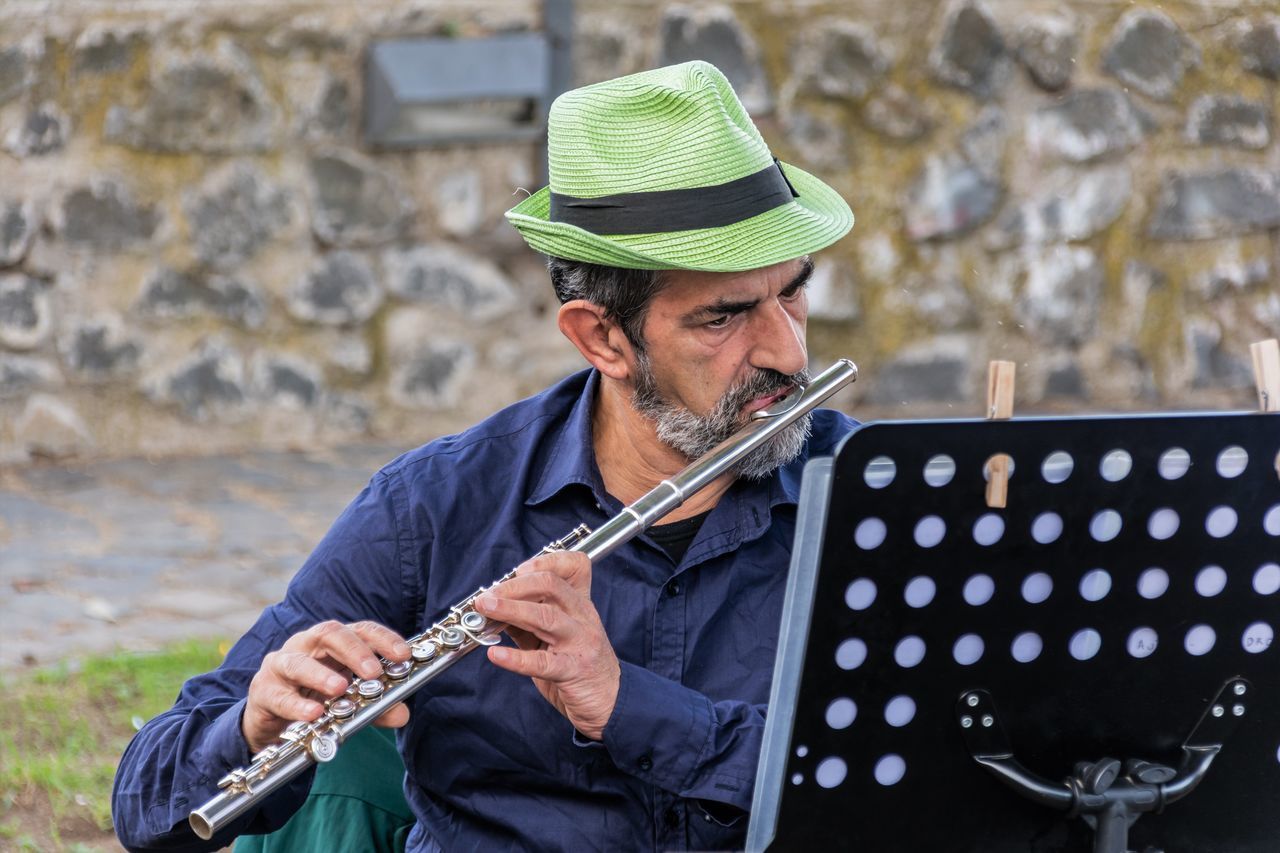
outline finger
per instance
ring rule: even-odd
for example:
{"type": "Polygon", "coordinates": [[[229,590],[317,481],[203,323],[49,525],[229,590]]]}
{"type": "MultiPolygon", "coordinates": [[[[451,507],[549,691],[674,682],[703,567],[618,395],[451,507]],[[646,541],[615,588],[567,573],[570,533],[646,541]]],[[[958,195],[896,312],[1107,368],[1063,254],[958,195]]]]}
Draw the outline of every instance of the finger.
{"type": "Polygon", "coordinates": [[[581,608],[587,599],[564,579],[553,573],[546,571],[536,571],[518,576],[497,585],[486,592],[501,598],[552,603],[564,609],[581,608]]]}
{"type": "Polygon", "coordinates": [[[536,556],[522,563],[516,570],[517,576],[543,571],[549,572],[562,578],[581,594],[589,597],[591,582],[591,564],[589,558],[581,552],[558,551],[536,556]]]}
{"type": "Polygon", "coordinates": [[[386,728],[398,728],[402,727],[408,723],[410,715],[408,707],[403,703],[397,703],[380,716],[374,720],[374,725],[386,728]]]}
{"type": "Polygon", "coordinates": [[[324,712],[324,706],[319,702],[302,696],[288,685],[268,678],[260,683],[257,678],[251,686],[250,702],[258,715],[267,715],[283,720],[312,722],[324,712]],[[252,690],[256,685],[257,691],[252,690]]]}
{"type": "Polygon", "coordinates": [[[281,651],[267,655],[263,661],[263,669],[271,679],[281,683],[296,693],[301,694],[303,690],[313,691],[318,695],[331,698],[340,695],[349,686],[349,679],[345,678],[324,663],[302,653],[281,651]]]}
{"type": "Polygon", "coordinates": [[[312,635],[307,644],[312,657],[326,655],[348,670],[364,678],[374,678],[381,674],[382,666],[374,646],[364,639],[364,634],[374,634],[367,626],[373,623],[356,623],[365,626],[359,629],[332,620],[318,625],[302,633],[312,635]]]}
{"type": "Polygon", "coordinates": [[[491,662],[499,667],[517,674],[553,682],[566,681],[570,676],[567,663],[562,656],[556,655],[547,650],[528,650],[514,649],[504,646],[493,646],[488,649],[488,656],[491,662]]]}
{"type": "Polygon", "coordinates": [[[406,641],[396,632],[378,623],[366,620],[352,624],[350,628],[376,652],[388,660],[395,661],[409,660],[411,651],[406,641]]]}
{"type": "Polygon", "coordinates": [[[528,632],[542,642],[552,643],[568,640],[578,623],[562,608],[550,603],[533,602],[499,597],[491,593],[484,593],[476,599],[475,608],[487,617],[528,632]]]}

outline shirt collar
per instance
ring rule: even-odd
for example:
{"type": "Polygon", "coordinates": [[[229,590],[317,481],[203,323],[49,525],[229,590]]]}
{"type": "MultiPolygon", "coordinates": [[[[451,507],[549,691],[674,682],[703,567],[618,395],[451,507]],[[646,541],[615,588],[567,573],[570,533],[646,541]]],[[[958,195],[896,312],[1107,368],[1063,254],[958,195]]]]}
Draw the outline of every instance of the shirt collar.
{"type": "Polygon", "coordinates": [[[594,455],[591,417],[599,382],[599,373],[594,369],[588,369],[582,392],[562,422],[555,428],[548,444],[549,449],[544,467],[535,487],[524,503],[530,507],[549,500],[570,485],[582,485],[592,490],[598,503],[603,506],[608,498],[594,455]]]}

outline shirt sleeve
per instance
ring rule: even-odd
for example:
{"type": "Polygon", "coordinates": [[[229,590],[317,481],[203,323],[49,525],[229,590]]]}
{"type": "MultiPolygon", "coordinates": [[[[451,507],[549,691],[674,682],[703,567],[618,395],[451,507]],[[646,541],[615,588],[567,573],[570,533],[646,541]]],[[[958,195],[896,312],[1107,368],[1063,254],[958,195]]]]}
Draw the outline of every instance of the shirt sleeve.
{"type": "Polygon", "coordinates": [[[632,663],[620,662],[621,674],[616,706],[603,734],[603,742],[614,763],[625,772],[681,797],[728,804],[744,811],[750,809],[757,763],[763,739],[766,705],[735,701],[714,702],[703,694],[632,663]]]}
{"type": "Polygon", "coordinates": [[[383,472],[347,507],[289,585],[284,601],[267,608],[252,627],[233,647],[218,670],[188,680],[173,707],[145,724],[128,746],[117,769],[112,793],[112,815],[119,841],[129,850],[219,850],[239,834],[269,832],[283,825],[304,801],[313,773],[304,773],[205,843],[189,828],[188,814],[217,793],[217,781],[232,770],[249,764],[250,756],[240,723],[249,684],[266,654],[281,647],[291,635],[328,619],[349,622],[370,619],[408,635],[421,605],[421,569],[416,555],[423,553],[399,520],[407,518],[406,495],[399,474],[383,472]]]}

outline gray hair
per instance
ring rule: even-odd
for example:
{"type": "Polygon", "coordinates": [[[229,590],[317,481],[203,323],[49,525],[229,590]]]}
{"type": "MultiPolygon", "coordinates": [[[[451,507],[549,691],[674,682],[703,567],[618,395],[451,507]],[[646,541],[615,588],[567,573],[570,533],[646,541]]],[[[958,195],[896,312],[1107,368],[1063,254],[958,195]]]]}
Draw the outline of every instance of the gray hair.
{"type": "Polygon", "coordinates": [[[586,300],[604,309],[606,318],[617,323],[632,345],[640,352],[644,352],[643,326],[650,302],[667,283],[662,270],[643,270],[625,269],[548,256],[547,266],[556,295],[561,304],[577,299],[586,300]]]}

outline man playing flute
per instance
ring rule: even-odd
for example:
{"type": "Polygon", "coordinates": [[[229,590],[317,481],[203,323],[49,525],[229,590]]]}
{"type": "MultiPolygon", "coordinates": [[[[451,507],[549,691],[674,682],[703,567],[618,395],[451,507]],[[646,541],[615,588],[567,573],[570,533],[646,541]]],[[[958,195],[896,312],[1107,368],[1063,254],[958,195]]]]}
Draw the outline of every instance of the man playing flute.
{"type": "Polygon", "coordinates": [[[438,439],[389,463],[345,510],[290,584],[285,600],[268,608],[216,671],[187,681],[174,707],[148,723],[129,746],[117,774],[112,809],[120,839],[129,849],[216,850],[238,834],[271,832],[303,804],[312,774],[307,772],[206,843],[188,828],[188,813],[217,792],[216,781],[278,738],[291,721],[316,719],[351,682],[411,656],[404,640],[522,560],[519,574],[476,600],[480,614],[507,625],[511,641],[465,658],[379,721],[394,728],[406,771],[405,794],[416,821],[405,842],[408,850],[728,849],[742,846],[762,734],[803,464],[812,456],[830,454],[854,422],[825,409],[799,421],[598,566],[576,552],[527,557],[583,522],[593,528],[741,428],[749,418],[807,380],[806,321],[810,255],[844,236],[854,221],[848,205],[819,179],[774,159],[723,75],[708,63],[693,62],[583,87],[558,98],[549,116],[549,186],[509,210],[508,219],[547,261],[559,300],[558,326],[590,367],[458,434],[438,439]]]}

